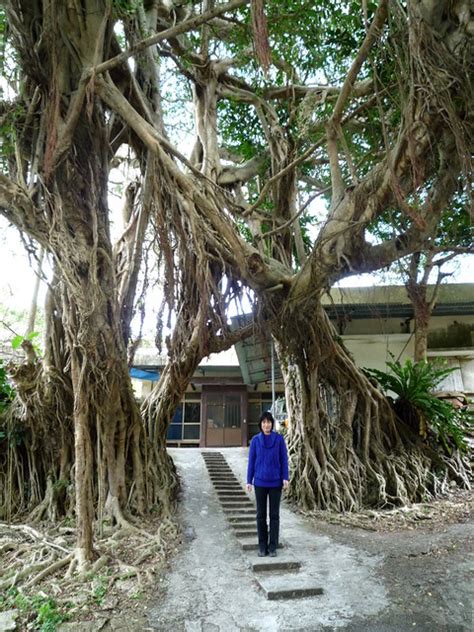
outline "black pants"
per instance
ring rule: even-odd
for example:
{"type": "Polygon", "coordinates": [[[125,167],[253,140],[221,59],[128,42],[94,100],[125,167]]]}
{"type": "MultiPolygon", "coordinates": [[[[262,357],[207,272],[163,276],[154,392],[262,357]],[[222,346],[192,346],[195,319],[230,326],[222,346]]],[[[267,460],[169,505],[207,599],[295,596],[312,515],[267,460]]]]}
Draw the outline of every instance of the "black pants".
{"type": "Polygon", "coordinates": [[[282,488],[272,488],[255,486],[255,490],[257,513],[256,511],[259,551],[276,551],[279,540],[279,517],[280,503],[282,488]],[[267,516],[267,499],[268,497],[270,524],[270,529],[268,535],[267,516]]]}

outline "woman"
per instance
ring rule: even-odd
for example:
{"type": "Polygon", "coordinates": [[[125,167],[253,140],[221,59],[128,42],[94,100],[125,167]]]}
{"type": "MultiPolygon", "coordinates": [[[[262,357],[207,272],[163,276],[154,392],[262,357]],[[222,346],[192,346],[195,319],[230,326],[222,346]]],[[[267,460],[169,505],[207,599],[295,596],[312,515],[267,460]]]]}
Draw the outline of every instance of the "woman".
{"type": "Polygon", "coordinates": [[[270,412],[265,412],[261,415],[259,424],[260,433],[253,437],[250,445],[247,475],[247,491],[251,492],[253,485],[255,489],[257,512],[256,511],[259,551],[259,558],[268,555],[275,558],[279,535],[279,515],[281,492],[288,487],[288,459],[284,437],[274,431],[274,418],[270,412]],[[267,497],[269,501],[270,529],[268,534],[267,521],[267,497]]]}

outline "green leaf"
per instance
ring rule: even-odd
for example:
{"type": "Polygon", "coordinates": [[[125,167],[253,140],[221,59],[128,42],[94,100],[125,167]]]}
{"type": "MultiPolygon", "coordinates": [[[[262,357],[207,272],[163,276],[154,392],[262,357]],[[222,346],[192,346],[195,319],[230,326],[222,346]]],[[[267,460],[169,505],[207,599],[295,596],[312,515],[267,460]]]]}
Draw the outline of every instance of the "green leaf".
{"type": "Polygon", "coordinates": [[[24,339],[24,336],[18,335],[14,337],[11,342],[12,347],[14,350],[19,349],[24,339]]]}

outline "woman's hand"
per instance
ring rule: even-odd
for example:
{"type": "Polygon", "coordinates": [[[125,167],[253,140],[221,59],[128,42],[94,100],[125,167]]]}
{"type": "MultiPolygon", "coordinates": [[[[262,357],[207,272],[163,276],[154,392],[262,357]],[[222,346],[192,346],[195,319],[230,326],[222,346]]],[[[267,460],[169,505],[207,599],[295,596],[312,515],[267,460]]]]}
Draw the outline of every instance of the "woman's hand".
{"type": "Polygon", "coordinates": [[[289,481],[287,480],[283,480],[283,489],[285,490],[287,489],[289,485],[289,481]]]}
{"type": "Polygon", "coordinates": [[[249,494],[251,492],[253,487],[252,484],[246,484],[246,490],[249,494]]]}

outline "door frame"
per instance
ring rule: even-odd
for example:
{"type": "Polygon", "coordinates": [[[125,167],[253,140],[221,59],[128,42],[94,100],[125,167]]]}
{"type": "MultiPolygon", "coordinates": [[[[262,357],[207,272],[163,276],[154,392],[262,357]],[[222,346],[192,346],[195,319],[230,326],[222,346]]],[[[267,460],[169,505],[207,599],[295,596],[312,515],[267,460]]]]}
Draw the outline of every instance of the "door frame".
{"type": "MultiPolygon", "coordinates": [[[[246,447],[248,435],[247,427],[248,411],[248,397],[246,385],[203,385],[201,396],[201,418],[200,447],[207,447],[207,404],[208,400],[207,395],[211,393],[219,393],[223,395],[240,395],[241,423],[241,446],[246,447]]],[[[220,446],[211,446],[214,447],[227,447],[224,445],[220,446]]]]}

